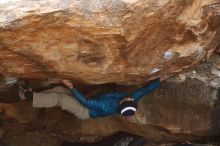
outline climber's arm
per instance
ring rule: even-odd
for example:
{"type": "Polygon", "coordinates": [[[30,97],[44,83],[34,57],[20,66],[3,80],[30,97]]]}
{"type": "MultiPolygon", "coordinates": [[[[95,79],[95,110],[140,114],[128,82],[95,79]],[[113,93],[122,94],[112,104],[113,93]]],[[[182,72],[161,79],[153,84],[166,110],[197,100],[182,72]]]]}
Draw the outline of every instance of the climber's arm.
{"type": "Polygon", "coordinates": [[[131,93],[130,96],[134,98],[135,101],[137,101],[143,96],[154,90],[160,86],[160,79],[158,78],[154,80],[149,82],[149,83],[142,87],[131,93]]]}

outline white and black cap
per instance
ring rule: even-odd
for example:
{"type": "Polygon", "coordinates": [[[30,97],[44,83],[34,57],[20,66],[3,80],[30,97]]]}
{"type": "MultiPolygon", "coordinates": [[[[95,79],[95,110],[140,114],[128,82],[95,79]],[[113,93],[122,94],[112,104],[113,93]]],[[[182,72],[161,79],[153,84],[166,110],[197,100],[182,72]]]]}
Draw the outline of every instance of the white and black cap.
{"type": "Polygon", "coordinates": [[[122,103],[121,103],[119,108],[120,110],[120,114],[124,116],[130,116],[134,115],[137,109],[137,102],[133,101],[126,101],[122,103]]]}

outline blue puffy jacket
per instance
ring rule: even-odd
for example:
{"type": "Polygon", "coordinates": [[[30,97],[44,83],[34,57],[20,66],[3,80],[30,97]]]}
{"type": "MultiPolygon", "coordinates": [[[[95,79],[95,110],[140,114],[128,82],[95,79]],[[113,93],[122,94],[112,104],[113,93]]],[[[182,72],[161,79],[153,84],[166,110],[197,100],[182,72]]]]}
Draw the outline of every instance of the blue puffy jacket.
{"type": "Polygon", "coordinates": [[[90,117],[94,118],[99,117],[116,114],[119,114],[119,104],[121,99],[125,96],[129,96],[133,97],[135,101],[138,101],[141,97],[159,87],[160,85],[160,81],[159,79],[155,79],[144,86],[131,93],[110,92],[108,93],[98,94],[94,97],[92,98],[88,98],[86,97],[75,88],[71,89],[71,92],[74,97],[83,105],[89,109],[89,111],[90,117]]]}

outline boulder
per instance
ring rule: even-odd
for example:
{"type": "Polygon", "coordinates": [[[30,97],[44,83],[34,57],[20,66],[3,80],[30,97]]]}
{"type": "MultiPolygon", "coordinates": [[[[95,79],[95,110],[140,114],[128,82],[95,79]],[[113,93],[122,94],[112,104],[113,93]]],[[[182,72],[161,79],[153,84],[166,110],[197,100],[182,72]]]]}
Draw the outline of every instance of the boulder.
{"type": "Polygon", "coordinates": [[[217,47],[220,41],[219,16],[220,4],[214,0],[161,0],[157,1],[153,0],[44,0],[46,1],[32,0],[27,1],[19,0],[1,0],[0,5],[0,72],[4,74],[11,75],[17,77],[42,79],[53,78],[66,78],[93,84],[109,83],[114,82],[124,84],[131,84],[145,82],[153,78],[169,76],[196,64],[210,56],[217,47]]]}

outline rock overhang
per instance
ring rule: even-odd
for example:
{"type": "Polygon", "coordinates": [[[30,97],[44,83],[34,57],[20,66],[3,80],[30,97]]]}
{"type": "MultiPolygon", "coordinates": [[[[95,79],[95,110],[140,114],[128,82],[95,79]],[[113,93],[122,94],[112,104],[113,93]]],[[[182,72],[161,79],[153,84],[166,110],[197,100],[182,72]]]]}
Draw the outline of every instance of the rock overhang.
{"type": "Polygon", "coordinates": [[[93,1],[79,0],[67,0],[63,1],[59,0],[54,1],[50,0],[44,1],[12,1],[8,0],[0,3],[0,45],[0,59],[1,57],[0,73],[27,78],[67,78],[94,84],[108,83],[113,82],[127,84],[131,84],[145,82],[153,78],[167,76],[183,71],[187,68],[193,66],[209,57],[219,44],[220,39],[218,26],[219,22],[219,3],[213,0],[205,1],[190,1],[162,0],[156,2],[152,0],[121,0],[123,1],[109,0],[102,1],[98,0],[93,1]]]}

